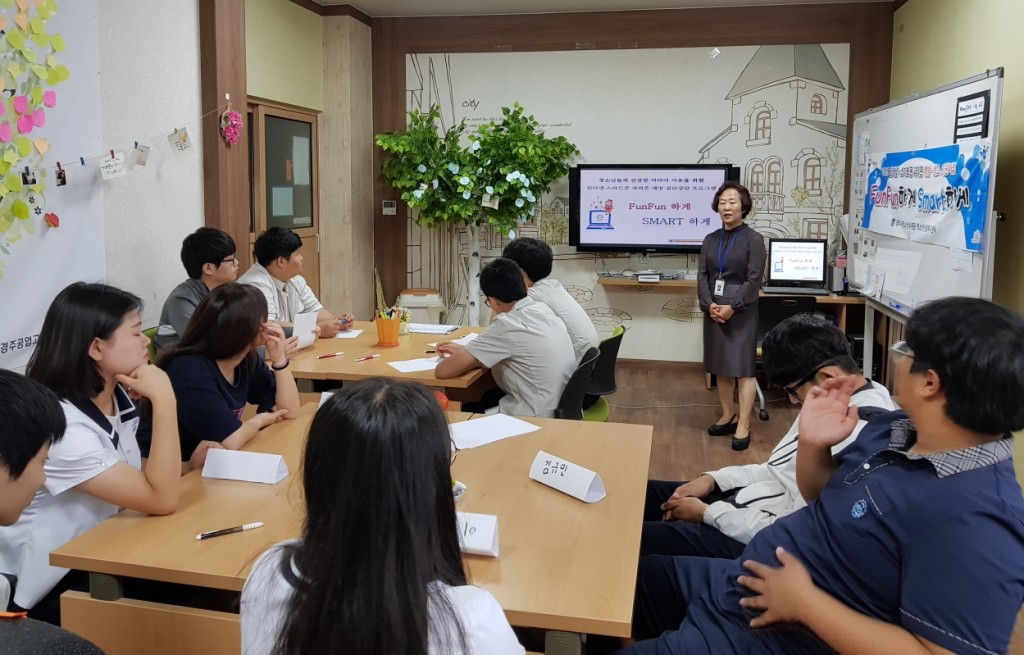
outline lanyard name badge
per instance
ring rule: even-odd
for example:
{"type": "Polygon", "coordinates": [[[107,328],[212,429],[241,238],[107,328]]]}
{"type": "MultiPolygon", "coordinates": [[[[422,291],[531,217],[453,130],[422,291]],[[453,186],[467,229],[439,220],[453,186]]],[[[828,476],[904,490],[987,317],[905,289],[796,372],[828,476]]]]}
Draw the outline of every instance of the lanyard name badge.
{"type": "Polygon", "coordinates": [[[723,244],[726,238],[726,234],[724,230],[719,244],[718,253],[718,259],[719,277],[715,280],[714,291],[714,296],[720,296],[724,294],[725,286],[724,273],[725,263],[738,238],[738,233],[734,234],[725,250],[723,257],[723,244]]]}

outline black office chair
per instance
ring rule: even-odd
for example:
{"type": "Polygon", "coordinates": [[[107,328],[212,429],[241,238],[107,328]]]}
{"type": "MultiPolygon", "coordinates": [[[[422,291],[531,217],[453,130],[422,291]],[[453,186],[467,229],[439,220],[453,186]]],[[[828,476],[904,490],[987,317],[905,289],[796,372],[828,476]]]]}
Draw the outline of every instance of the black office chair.
{"type": "Polygon", "coordinates": [[[11,620],[0,621],[0,643],[3,643],[3,652],[13,655],[38,655],[58,653],[62,655],[103,655],[103,651],[87,640],[79,636],[53,625],[32,619],[11,620]]]}
{"type": "MultiPolygon", "coordinates": [[[[762,343],[767,333],[774,327],[787,318],[802,313],[814,313],[816,306],[816,299],[812,296],[763,296],[759,298],[758,315],[758,332],[756,350],[756,366],[759,371],[761,367],[762,343]]],[[[759,419],[766,422],[769,418],[763,392],[755,376],[755,386],[759,404],[759,419]]]]}
{"type": "Polygon", "coordinates": [[[616,327],[611,336],[599,343],[600,354],[595,366],[593,375],[587,388],[583,403],[584,410],[591,407],[603,396],[615,393],[617,387],[615,377],[617,357],[626,328],[620,325],[616,327]]]}
{"type": "Polygon", "coordinates": [[[554,413],[555,418],[571,420],[583,420],[583,399],[591,380],[596,363],[600,353],[599,349],[592,347],[586,351],[579,365],[566,384],[554,413]]]}

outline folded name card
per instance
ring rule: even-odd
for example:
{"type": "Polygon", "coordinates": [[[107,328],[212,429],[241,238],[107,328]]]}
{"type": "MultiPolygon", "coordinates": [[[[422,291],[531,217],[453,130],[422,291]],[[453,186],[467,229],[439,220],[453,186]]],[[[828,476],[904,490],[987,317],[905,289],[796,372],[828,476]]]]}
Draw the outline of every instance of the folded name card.
{"type": "Polygon", "coordinates": [[[297,347],[301,349],[305,348],[313,344],[316,339],[315,329],[317,324],[317,312],[298,313],[294,317],[292,334],[298,337],[297,347]]]}
{"type": "Polygon", "coordinates": [[[277,483],[288,475],[286,463],[281,455],[240,451],[224,449],[209,449],[202,475],[203,477],[273,484],[277,483]]]}
{"type": "Polygon", "coordinates": [[[323,406],[328,399],[335,394],[332,392],[322,392],[319,401],[318,405],[318,409],[323,406]]]}
{"type": "Polygon", "coordinates": [[[498,516],[464,512],[456,512],[459,533],[462,551],[469,554],[497,557],[499,553],[499,546],[497,520],[498,516]]]}
{"type": "Polygon", "coordinates": [[[600,476],[595,472],[552,455],[543,451],[539,451],[531,467],[529,477],[534,480],[588,503],[598,502],[607,495],[600,476]]]}

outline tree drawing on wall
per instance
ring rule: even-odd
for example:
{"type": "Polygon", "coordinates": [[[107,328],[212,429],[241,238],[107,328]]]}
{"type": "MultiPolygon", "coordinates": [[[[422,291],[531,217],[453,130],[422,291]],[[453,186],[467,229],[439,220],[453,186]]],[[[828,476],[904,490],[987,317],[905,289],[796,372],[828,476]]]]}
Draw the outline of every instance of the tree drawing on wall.
{"type": "Polygon", "coordinates": [[[35,231],[37,225],[59,226],[58,216],[43,212],[47,172],[43,167],[43,157],[51,145],[41,131],[46,122],[46,110],[56,106],[57,94],[50,88],[66,80],[70,74],[68,68],[57,61],[57,54],[65,50],[65,42],[61,34],[48,34],[45,23],[57,13],[56,0],[0,0],[0,76],[4,90],[0,98],[0,280],[6,269],[5,257],[9,257],[17,243],[35,231]]]}
{"type": "Polygon", "coordinates": [[[838,145],[832,144],[825,150],[825,154],[821,158],[824,172],[820,180],[820,194],[814,195],[804,187],[797,187],[791,190],[790,196],[798,208],[809,207],[828,220],[828,238],[830,246],[829,257],[833,257],[839,246],[836,238],[840,215],[835,209],[842,206],[842,196],[844,189],[844,163],[842,151],[838,145]]]}

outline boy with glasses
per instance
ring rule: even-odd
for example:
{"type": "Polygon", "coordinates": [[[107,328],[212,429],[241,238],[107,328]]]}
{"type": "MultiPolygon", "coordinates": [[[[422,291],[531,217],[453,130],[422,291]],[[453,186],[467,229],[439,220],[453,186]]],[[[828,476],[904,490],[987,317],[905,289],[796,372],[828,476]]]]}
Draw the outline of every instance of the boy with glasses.
{"type": "MultiPolygon", "coordinates": [[[[641,556],[652,554],[728,558],[737,557],[757,532],[784,516],[806,506],[796,485],[797,419],[764,463],[729,467],[705,473],[688,483],[649,480],[640,550],[641,556]]],[[[866,408],[871,407],[877,412],[893,410],[895,406],[886,388],[864,378],[850,355],[847,338],[837,327],[808,313],[787,318],[768,333],[763,342],[763,365],[768,380],[783,387],[792,403],[800,403],[812,387],[841,376],[851,376],[857,383],[851,402],[862,408],[862,419],[867,418],[866,408]]],[[[837,454],[854,440],[867,421],[861,420],[846,440],[832,448],[837,454]]]]}
{"type": "Polygon", "coordinates": [[[236,257],[236,246],[231,236],[220,230],[202,226],[183,240],[180,257],[189,278],[171,291],[162,308],[157,336],[154,341],[158,349],[171,345],[179,340],[198,304],[210,291],[219,286],[234,281],[238,274],[239,263],[236,257]]]}
{"type": "Polygon", "coordinates": [[[952,297],[917,307],[906,325],[907,343],[896,344],[896,390],[904,410],[872,418],[853,443],[836,456],[831,449],[846,439],[858,423],[856,408],[849,405],[857,383],[851,376],[827,380],[807,393],[801,414],[797,479],[801,493],[811,504],[758,533],[737,561],[649,556],[641,561],[633,631],[639,638],[658,637],[629,647],[628,654],[773,653],[982,654],[1007,652],[1024,593],[1024,499],[1013,467],[1013,432],[1024,427],[1024,318],[986,300],[952,297]],[[655,598],[649,591],[670,584],[673,593],[655,598]]]}

